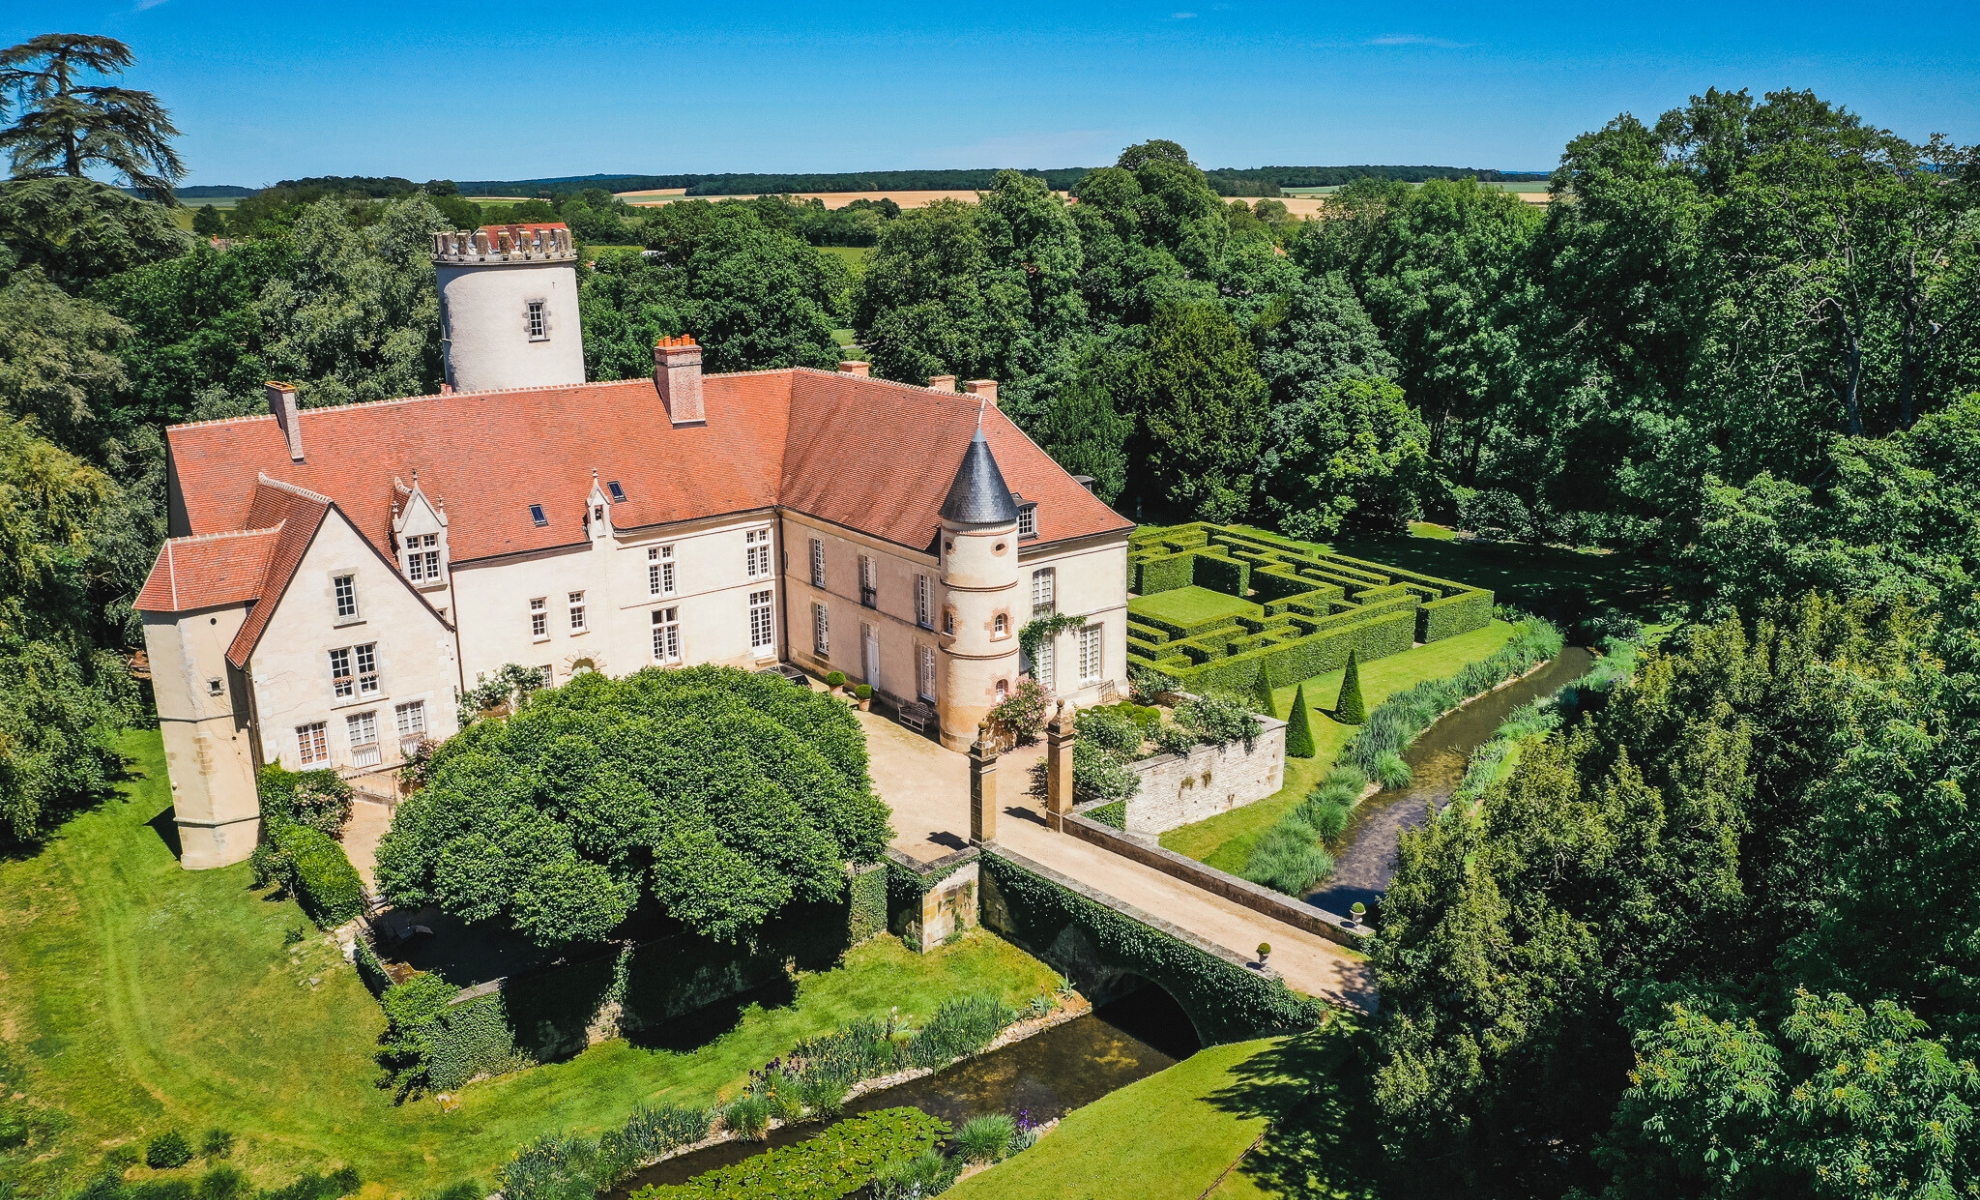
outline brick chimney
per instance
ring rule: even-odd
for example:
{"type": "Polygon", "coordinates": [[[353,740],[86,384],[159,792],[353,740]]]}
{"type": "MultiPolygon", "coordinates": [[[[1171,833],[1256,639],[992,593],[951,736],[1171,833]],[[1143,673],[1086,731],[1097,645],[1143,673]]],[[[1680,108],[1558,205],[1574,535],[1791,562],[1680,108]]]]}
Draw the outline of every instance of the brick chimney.
{"type": "Polygon", "coordinates": [[[870,363],[866,361],[850,360],[838,363],[838,373],[863,378],[870,377],[870,363]]]}
{"type": "Polygon", "coordinates": [[[299,420],[296,388],[291,384],[275,381],[269,381],[264,384],[270,411],[275,417],[286,438],[293,462],[305,461],[299,420]]]}
{"type": "Polygon", "coordinates": [[[990,407],[996,407],[998,403],[997,388],[997,380],[970,380],[963,384],[963,390],[969,394],[982,398],[990,407]]]}
{"type": "Polygon", "coordinates": [[[665,338],[656,343],[654,378],[657,390],[674,426],[706,423],[702,389],[702,351],[690,334],[679,337],[665,338]]]}
{"type": "Polygon", "coordinates": [[[956,392],[956,375],[939,375],[929,377],[927,387],[932,390],[944,392],[956,392]]]}

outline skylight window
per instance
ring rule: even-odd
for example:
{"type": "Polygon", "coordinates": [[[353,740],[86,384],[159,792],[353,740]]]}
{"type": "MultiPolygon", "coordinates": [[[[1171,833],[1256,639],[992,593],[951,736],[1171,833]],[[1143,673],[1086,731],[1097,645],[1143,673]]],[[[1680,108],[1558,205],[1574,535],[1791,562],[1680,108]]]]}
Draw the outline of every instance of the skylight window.
{"type": "Polygon", "coordinates": [[[548,519],[542,504],[530,504],[529,509],[530,515],[535,525],[540,527],[549,525],[548,519]]]}
{"type": "Polygon", "coordinates": [[[624,502],[626,496],[620,481],[615,480],[609,482],[607,486],[612,499],[614,503],[624,502]]]}

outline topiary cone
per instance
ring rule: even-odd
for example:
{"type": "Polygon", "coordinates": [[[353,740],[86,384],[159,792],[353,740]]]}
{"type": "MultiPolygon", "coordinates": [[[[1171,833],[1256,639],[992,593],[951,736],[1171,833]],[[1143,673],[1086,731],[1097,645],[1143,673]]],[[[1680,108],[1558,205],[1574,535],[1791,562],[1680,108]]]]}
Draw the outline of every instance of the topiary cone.
{"type": "Polygon", "coordinates": [[[1310,710],[1304,695],[1303,683],[1297,688],[1286,736],[1286,752],[1289,757],[1312,758],[1317,754],[1316,740],[1312,729],[1310,710]]]}
{"type": "Polygon", "coordinates": [[[1342,724],[1359,725],[1365,721],[1366,714],[1359,681],[1357,651],[1351,648],[1345,669],[1344,676],[1335,711],[1334,719],[1342,724]]]}
{"type": "Polygon", "coordinates": [[[1275,718],[1277,717],[1273,690],[1267,674],[1261,666],[1256,683],[1257,700],[1262,714],[1275,718]]]}

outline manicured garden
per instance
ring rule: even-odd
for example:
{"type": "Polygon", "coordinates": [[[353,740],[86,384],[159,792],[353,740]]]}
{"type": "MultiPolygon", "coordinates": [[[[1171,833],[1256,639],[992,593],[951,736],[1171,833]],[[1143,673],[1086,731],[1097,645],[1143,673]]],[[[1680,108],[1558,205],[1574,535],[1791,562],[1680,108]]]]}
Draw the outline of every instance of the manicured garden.
{"type": "Polygon", "coordinates": [[[197,1145],[210,1128],[235,1134],[230,1162],[259,1184],[283,1183],[304,1170],[349,1164],[389,1194],[414,1194],[468,1177],[491,1184],[496,1168],[520,1146],[546,1131],[594,1132],[617,1126],[641,1102],[704,1104],[797,1042],[894,1009],[925,1020],[947,999],[986,993],[1019,1005],[1054,985],[1052,971],[998,939],[978,934],[922,957],[883,936],[852,950],[838,969],[800,976],[793,1003],[773,1009],[745,1008],[728,1031],[686,1053],[607,1041],[574,1059],[471,1085],[454,1095],[396,1104],[373,1058],[386,1019],[352,968],[291,900],[253,893],[248,865],[191,873],[176,864],[162,749],[156,731],[132,731],[121,740],[132,775],[116,799],[67,823],[37,854],[0,864],[0,1010],[6,1017],[0,1076],[25,1098],[9,1111],[26,1115],[27,1139],[0,1167],[27,1195],[60,1189],[95,1173],[106,1151],[180,1129],[197,1145]]]}
{"type": "MultiPolygon", "coordinates": [[[[1257,839],[1309,793],[1329,770],[1356,727],[1335,722],[1329,715],[1340,689],[1343,671],[1337,669],[1292,685],[1273,688],[1275,711],[1289,714],[1295,694],[1302,685],[1311,706],[1316,753],[1313,758],[1287,758],[1284,786],[1269,798],[1161,835],[1161,843],[1167,848],[1232,873],[1241,872],[1257,839]]],[[[1485,627],[1359,665],[1362,697],[1371,709],[1392,694],[1429,680],[1452,675],[1469,663],[1489,657],[1512,637],[1513,626],[1497,619],[1485,627]]]]}

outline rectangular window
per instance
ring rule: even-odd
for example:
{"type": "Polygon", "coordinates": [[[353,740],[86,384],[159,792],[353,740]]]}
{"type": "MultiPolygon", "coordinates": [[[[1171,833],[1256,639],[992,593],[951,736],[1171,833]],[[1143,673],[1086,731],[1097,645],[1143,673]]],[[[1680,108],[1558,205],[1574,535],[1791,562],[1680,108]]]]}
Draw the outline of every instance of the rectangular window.
{"type": "Polygon", "coordinates": [[[377,665],[376,642],[354,647],[356,663],[358,692],[361,696],[375,696],[381,692],[380,679],[377,665]]]}
{"type": "Polygon", "coordinates": [[[306,767],[328,763],[329,759],[326,722],[318,722],[299,726],[296,730],[299,746],[301,764],[306,767]]]}
{"type": "Polygon", "coordinates": [[[1033,672],[1035,680],[1049,693],[1056,691],[1055,668],[1055,647],[1048,641],[1041,644],[1033,661],[1033,672]]]}
{"type": "Polygon", "coordinates": [[[341,575],[335,577],[333,581],[336,615],[340,619],[357,617],[358,609],[355,591],[355,575],[341,575]]]}
{"type": "Polygon", "coordinates": [[[820,658],[829,658],[830,634],[829,608],[824,604],[812,604],[814,636],[814,654],[820,658]]]}
{"type": "Polygon", "coordinates": [[[424,701],[413,701],[395,707],[395,713],[401,756],[407,758],[414,756],[419,750],[426,737],[426,721],[424,701]]]}
{"type": "Polygon", "coordinates": [[[917,574],[916,579],[916,623],[924,629],[933,629],[932,585],[930,577],[925,574],[917,574]]]}
{"type": "Polygon", "coordinates": [[[859,573],[862,605],[869,608],[877,608],[877,566],[875,560],[870,556],[862,554],[859,558],[859,573]]]}
{"type": "Polygon", "coordinates": [[[943,618],[943,634],[950,636],[955,636],[955,614],[952,608],[944,609],[943,618]]]}
{"type": "Polygon", "coordinates": [[[918,693],[921,700],[930,701],[935,700],[936,678],[936,653],[933,647],[918,644],[918,693]]]}
{"type": "Polygon", "coordinates": [[[546,309],[546,302],[539,300],[527,301],[527,324],[529,341],[543,341],[549,338],[546,309]]]}
{"type": "Polygon", "coordinates": [[[437,533],[411,536],[407,541],[407,573],[410,580],[416,583],[439,580],[440,575],[437,545],[437,533]]]}
{"type": "Polygon", "coordinates": [[[760,658],[774,651],[773,591],[767,590],[749,593],[749,612],[751,647],[760,658]]]}
{"type": "Polygon", "coordinates": [[[747,576],[752,579],[765,577],[771,574],[771,531],[768,528],[746,531],[747,576]]]}
{"type": "Polygon", "coordinates": [[[626,494],[620,481],[614,480],[608,482],[607,487],[613,502],[618,503],[625,502],[626,494]]]}
{"type": "Polygon", "coordinates": [[[555,686],[555,672],[553,664],[544,664],[535,669],[540,673],[543,688],[555,686]]]}
{"type": "Polygon", "coordinates": [[[543,640],[548,638],[547,625],[547,598],[534,598],[529,601],[531,633],[534,639],[543,640]]]}
{"type": "Polygon", "coordinates": [[[549,524],[544,507],[540,504],[529,504],[529,513],[535,526],[542,527],[549,524]]]}
{"type": "Polygon", "coordinates": [[[573,633],[583,632],[587,629],[585,604],[583,591],[568,592],[568,603],[569,625],[573,633]]]}
{"type": "Polygon", "coordinates": [[[1018,527],[1018,534],[1021,539],[1035,538],[1037,534],[1036,525],[1036,512],[1037,506],[1034,502],[1019,506],[1018,527]]]}
{"type": "Polygon", "coordinates": [[[1080,677],[1083,685],[1100,681],[1103,677],[1102,626],[1088,625],[1080,628],[1078,644],[1080,677]]]}
{"type": "Polygon", "coordinates": [[[1053,568],[1043,568],[1033,572],[1032,581],[1032,610],[1035,615],[1053,613],[1055,605],[1055,573],[1053,568]]]}
{"type": "Polygon", "coordinates": [[[667,545],[648,549],[648,579],[650,596],[673,595],[676,589],[674,546],[667,545]]]}
{"type": "Polygon", "coordinates": [[[351,749],[352,765],[360,767],[377,766],[381,760],[375,711],[347,715],[347,730],[351,749]]]}
{"type": "Polygon", "coordinates": [[[340,648],[329,651],[333,688],[333,694],[336,699],[346,699],[355,696],[355,681],[352,670],[351,653],[350,648],[340,648]]]}
{"type": "Polygon", "coordinates": [[[813,587],[824,588],[826,580],[825,559],[825,548],[821,538],[810,538],[809,548],[810,554],[810,581],[813,587]]]}
{"type": "Polygon", "coordinates": [[[681,658],[680,633],[677,607],[670,606],[652,611],[652,634],[653,656],[656,661],[664,663],[680,662],[681,658]]]}

